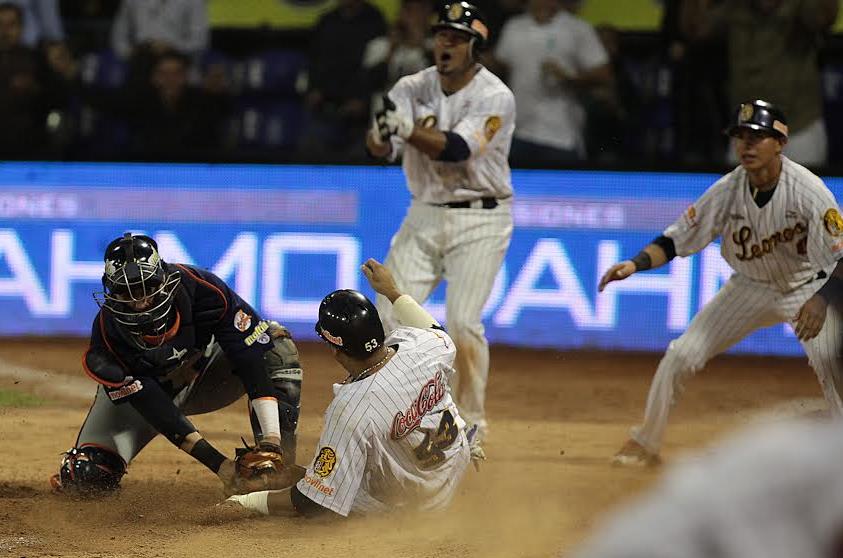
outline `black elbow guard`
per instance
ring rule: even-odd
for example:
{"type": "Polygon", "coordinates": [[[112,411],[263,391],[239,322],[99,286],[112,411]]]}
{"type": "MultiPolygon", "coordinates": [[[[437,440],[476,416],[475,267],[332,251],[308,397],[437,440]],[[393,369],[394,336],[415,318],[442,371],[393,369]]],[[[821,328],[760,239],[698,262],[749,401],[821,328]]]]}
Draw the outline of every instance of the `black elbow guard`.
{"type": "Polygon", "coordinates": [[[111,384],[116,385],[122,384],[126,378],[125,371],[117,364],[110,359],[98,352],[89,350],[85,355],[83,363],[88,372],[100,383],[107,385],[111,384]]]}
{"type": "Polygon", "coordinates": [[[446,162],[457,162],[466,160],[470,157],[471,152],[465,140],[458,134],[449,131],[445,131],[446,141],[445,147],[439,155],[437,159],[446,162]]]}

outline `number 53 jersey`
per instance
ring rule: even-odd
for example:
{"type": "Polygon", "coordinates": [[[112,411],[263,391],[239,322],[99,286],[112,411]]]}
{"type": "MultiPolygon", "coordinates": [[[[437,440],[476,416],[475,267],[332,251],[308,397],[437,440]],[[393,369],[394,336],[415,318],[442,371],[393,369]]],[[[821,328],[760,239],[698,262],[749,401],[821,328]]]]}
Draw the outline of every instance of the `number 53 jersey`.
{"type": "Polygon", "coordinates": [[[419,510],[439,509],[449,504],[471,459],[463,421],[452,399],[449,381],[454,372],[455,347],[450,337],[442,330],[402,327],[393,331],[384,342],[396,350],[394,356],[375,374],[351,383],[333,385],[335,396],[325,413],[325,422],[315,457],[298,485],[299,490],[313,501],[344,516],[354,513],[364,514],[401,508],[419,510]]]}

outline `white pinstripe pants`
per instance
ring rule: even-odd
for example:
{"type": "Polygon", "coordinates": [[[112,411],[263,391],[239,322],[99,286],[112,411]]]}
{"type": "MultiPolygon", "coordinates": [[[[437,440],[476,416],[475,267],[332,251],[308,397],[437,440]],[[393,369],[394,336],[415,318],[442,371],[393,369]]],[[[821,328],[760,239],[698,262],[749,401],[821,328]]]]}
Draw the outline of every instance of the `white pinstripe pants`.
{"type": "MultiPolygon", "coordinates": [[[[457,346],[456,373],[451,387],[461,414],[469,423],[477,424],[482,435],[486,431],[485,398],[489,364],[489,352],[481,317],[483,307],[488,298],[510,242],[513,228],[510,199],[502,200],[494,209],[452,208],[440,207],[413,201],[401,226],[393,239],[385,263],[393,273],[400,290],[422,304],[443,278],[447,283],[446,297],[447,329],[457,346]]],[[[377,307],[388,332],[396,326],[387,298],[378,295],[377,307]]]]}
{"type": "MultiPolygon", "coordinates": [[[[693,319],[684,333],[670,344],[658,367],[650,387],[643,424],[632,429],[633,438],[652,452],[659,452],[670,409],[682,391],[684,382],[702,368],[709,359],[723,352],[756,330],[782,323],[791,323],[802,304],[824,284],[824,280],[816,280],[788,293],[784,293],[735,273],[714,297],[693,319]]],[[[838,310],[829,306],[824,326],[816,338],[801,343],[818,378],[825,398],[832,412],[839,416],[843,407],[836,384],[843,380],[843,319],[838,310]]]]}

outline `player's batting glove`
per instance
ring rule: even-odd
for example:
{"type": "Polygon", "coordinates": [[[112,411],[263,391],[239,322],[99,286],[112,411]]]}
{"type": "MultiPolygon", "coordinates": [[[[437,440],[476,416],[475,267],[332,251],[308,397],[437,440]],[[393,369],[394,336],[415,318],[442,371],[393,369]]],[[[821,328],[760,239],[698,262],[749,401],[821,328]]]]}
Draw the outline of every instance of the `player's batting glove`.
{"type": "Polygon", "coordinates": [[[392,135],[397,135],[405,140],[409,138],[413,131],[414,126],[412,120],[399,113],[395,104],[388,96],[383,96],[383,108],[377,112],[375,116],[375,125],[382,140],[385,141],[392,135]]]}

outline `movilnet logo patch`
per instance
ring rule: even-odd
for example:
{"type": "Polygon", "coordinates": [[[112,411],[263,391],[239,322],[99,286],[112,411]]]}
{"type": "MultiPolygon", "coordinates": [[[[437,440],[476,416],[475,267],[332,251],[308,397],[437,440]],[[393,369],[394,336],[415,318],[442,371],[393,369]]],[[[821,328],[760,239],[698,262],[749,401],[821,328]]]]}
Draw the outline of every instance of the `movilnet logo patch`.
{"type": "Polygon", "coordinates": [[[314,471],[319,477],[324,478],[330,475],[337,463],[337,457],[336,452],[331,448],[327,446],[321,448],[314,462],[314,471]]]}
{"type": "Polygon", "coordinates": [[[323,335],[325,339],[334,344],[338,346],[343,346],[343,340],[341,336],[336,336],[332,334],[324,328],[320,328],[323,335]]]}
{"type": "Polygon", "coordinates": [[[398,440],[408,435],[419,426],[425,414],[432,410],[436,405],[444,396],[446,392],[445,380],[442,372],[438,371],[434,377],[423,386],[418,396],[409,407],[405,413],[400,411],[394,416],[391,429],[391,439],[398,440]]]}
{"type": "Polygon", "coordinates": [[[241,309],[237,311],[234,317],[234,326],[238,331],[244,332],[248,330],[251,325],[252,317],[241,309]]]}
{"type": "Polygon", "coordinates": [[[115,390],[111,390],[107,392],[109,397],[113,402],[143,390],[143,386],[138,379],[134,381],[115,390]]]}

